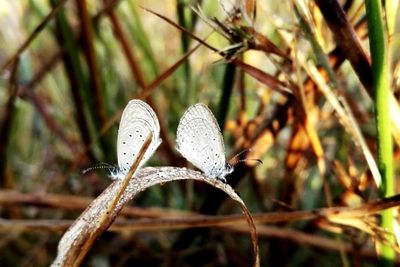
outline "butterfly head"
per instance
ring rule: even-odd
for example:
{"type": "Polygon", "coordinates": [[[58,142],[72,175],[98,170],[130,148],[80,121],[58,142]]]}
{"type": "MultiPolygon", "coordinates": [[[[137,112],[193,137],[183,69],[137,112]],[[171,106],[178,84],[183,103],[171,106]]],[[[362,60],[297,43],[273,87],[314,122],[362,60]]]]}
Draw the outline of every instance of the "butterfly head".
{"type": "Polygon", "coordinates": [[[233,165],[230,163],[226,163],[225,165],[224,176],[225,176],[233,172],[234,170],[234,165],[233,165]]]}
{"type": "Polygon", "coordinates": [[[124,169],[126,168],[121,168],[117,166],[110,167],[112,168],[107,169],[109,173],[109,177],[113,180],[122,180],[126,175],[128,170],[124,169]]]}
{"type": "Polygon", "coordinates": [[[232,164],[228,163],[226,163],[224,167],[217,172],[220,174],[215,177],[225,183],[227,183],[226,179],[225,177],[234,171],[234,166],[232,164]]]}

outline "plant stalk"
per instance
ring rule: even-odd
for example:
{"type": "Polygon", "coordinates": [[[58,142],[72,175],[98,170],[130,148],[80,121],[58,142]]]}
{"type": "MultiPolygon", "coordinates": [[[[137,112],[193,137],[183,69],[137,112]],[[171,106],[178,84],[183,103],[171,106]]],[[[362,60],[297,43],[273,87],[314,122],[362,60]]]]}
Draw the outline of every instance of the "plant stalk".
{"type": "MultiPolygon", "coordinates": [[[[393,155],[392,140],[389,109],[390,85],[390,72],[388,56],[388,49],[387,38],[385,35],[385,29],[383,21],[381,1],[377,0],[365,0],[367,14],[370,50],[372,62],[372,73],[373,85],[375,93],[375,100],[378,154],[378,163],[382,178],[382,185],[380,189],[381,197],[389,197],[395,195],[395,184],[393,174],[393,155]]],[[[392,245],[394,242],[394,222],[393,210],[389,209],[382,212],[382,219],[381,226],[389,233],[385,236],[392,245]]],[[[395,252],[390,244],[379,244],[381,266],[393,266],[395,256],[395,252]]]]}

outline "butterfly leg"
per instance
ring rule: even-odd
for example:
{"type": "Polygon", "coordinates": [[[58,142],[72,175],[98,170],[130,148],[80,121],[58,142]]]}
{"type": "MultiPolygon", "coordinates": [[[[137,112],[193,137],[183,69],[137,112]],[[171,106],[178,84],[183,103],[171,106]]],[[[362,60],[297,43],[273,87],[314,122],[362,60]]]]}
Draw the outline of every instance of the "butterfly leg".
{"type": "Polygon", "coordinates": [[[227,182],[226,178],[222,176],[219,176],[216,178],[226,184],[227,182]]]}

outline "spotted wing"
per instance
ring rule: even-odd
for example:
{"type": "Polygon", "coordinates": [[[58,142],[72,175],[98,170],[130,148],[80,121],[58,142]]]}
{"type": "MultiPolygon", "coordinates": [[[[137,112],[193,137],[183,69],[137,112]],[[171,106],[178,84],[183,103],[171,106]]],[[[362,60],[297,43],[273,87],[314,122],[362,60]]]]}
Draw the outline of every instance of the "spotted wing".
{"type": "Polygon", "coordinates": [[[188,108],[180,120],[177,131],[177,150],[189,161],[207,175],[211,177],[219,177],[225,168],[225,153],[223,139],[220,129],[216,120],[212,113],[207,106],[201,103],[198,103],[188,108]]]}
{"type": "Polygon", "coordinates": [[[160,127],[156,115],[150,106],[143,101],[135,99],[130,101],[125,108],[123,112],[118,132],[117,147],[118,164],[121,171],[126,172],[130,167],[149,133],[152,132],[153,134],[152,140],[139,165],[140,168],[152,155],[160,144],[161,143],[160,134],[160,127]]]}

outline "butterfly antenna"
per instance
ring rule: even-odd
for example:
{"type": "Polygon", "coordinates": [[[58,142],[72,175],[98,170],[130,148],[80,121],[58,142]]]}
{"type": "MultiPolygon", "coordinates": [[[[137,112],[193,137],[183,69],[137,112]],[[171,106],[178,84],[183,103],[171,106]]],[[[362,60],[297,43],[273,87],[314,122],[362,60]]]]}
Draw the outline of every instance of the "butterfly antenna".
{"type": "Polygon", "coordinates": [[[233,166],[237,165],[239,163],[247,161],[255,161],[259,163],[260,164],[264,163],[259,159],[251,159],[247,158],[238,160],[233,160],[239,157],[241,155],[246,152],[251,152],[252,150],[253,149],[249,148],[247,149],[246,149],[242,151],[237,154],[230,160],[230,164],[233,166]]]}
{"type": "Polygon", "coordinates": [[[234,166],[238,164],[239,163],[247,161],[255,161],[259,164],[263,164],[263,161],[259,159],[253,159],[245,158],[247,159],[237,160],[231,163],[232,166],[234,166]]]}
{"type": "Polygon", "coordinates": [[[101,163],[101,164],[91,167],[87,168],[82,171],[82,174],[85,174],[93,170],[100,169],[108,169],[113,168],[113,166],[105,163],[101,163]]]}
{"type": "MultiPolygon", "coordinates": [[[[245,149],[235,155],[231,158],[231,161],[237,158],[241,155],[247,152],[251,152],[252,149],[250,148],[246,149],[245,149]]],[[[233,161],[236,162],[238,161],[233,161]]]]}

